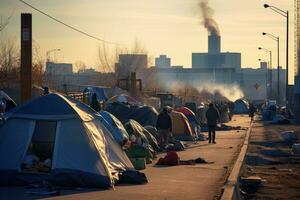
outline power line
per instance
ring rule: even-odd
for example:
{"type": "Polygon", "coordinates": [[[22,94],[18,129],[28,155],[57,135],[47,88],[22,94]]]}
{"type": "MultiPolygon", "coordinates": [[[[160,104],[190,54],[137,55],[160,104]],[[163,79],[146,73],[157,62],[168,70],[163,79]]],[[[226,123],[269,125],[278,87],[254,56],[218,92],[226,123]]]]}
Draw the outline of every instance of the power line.
{"type": "Polygon", "coordinates": [[[105,40],[92,35],[80,30],[79,29],[74,27],[74,26],[69,25],[62,21],[46,13],[26,2],[22,0],[18,0],[22,3],[30,7],[40,13],[44,15],[61,24],[71,29],[84,35],[94,39],[98,41],[103,42],[108,44],[119,45],[118,43],[107,41],[105,40]]]}

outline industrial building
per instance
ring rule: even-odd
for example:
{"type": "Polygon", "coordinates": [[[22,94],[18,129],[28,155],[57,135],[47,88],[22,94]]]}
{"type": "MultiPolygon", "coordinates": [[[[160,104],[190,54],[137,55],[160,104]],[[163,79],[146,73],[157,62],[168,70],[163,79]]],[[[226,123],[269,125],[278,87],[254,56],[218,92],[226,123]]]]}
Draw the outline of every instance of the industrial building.
{"type": "Polygon", "coordinates": [[[231,68],[240,69],[241,67],[241,53],[224,52],[221,52],[221,36],[214,34],[210,34],[208,37],[208,52],[206,53],[192,53],[192,68],[231,68]]]}
{"type": "MultiPolygon", "coordinates": [[[[273,68],[271,70],[267,62],[261,62],[260,68],[257,68],[241,67],[241,53],[237,52],[236,53],[228,52],[221,52],[221,37],[216,34],[210,34],[208,37],[208,53],[192,53],[192,68],[163,68],[158,66],[150,68],[151,74],[156,73],[156,82],[163,88],[167,90],[178,84],[199,87],[209,84],[216,84],[230,87],[237,86],[242,90],[246,98],[253,100],[264,100],[268,98],[277,99],[277,69],[273,68]],[[271,80],[270,77],[274,77],[271,80]]],[[[285,94],[285,69],[280,68],[280,94],[285,94]]],[[[280,95],[282,101],[284,101],[284,95],[280,95]]]]}

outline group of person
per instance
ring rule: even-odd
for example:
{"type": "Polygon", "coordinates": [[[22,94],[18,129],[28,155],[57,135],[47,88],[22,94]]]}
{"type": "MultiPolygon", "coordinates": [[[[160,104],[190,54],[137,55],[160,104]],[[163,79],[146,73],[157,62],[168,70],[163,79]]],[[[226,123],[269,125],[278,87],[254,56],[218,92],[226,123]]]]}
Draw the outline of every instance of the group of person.
{"type": "MultiPolygon", "coordinates": [[[[163,149],[168,145],[172,130],[172,120],[170,116],[171,109],[166,107],[162,109],[162,111],[158,116],[157,120],[156,127],[158,131],[159,141],[160,144],[162,149],[163,149]]],[[[206,118],[207,122],[208,130],[209,143],[216,143],[215,137],[216,135],[216,127],[220,120],[220,115],[218,109],[213,105],[215,104],[211,103],[210,102],[208,110],[206,112],[206,118]]]]}
{"type": "MultiPolygon", "coordinates": [[[[171,135],[172,129],[172,120],[169,114],[170,112],[170,108],[165,107],[162,111],[158,116],[157,120],[156,127],[158,131],[159,138],[159,142],[161,146],[161,148],[165,148],[165,146],[169,143],[169,139],[171,135]]],[[[220,113],[217,107],[212,103],[210,103],[208,108],[205,114],[208,130],[208,142],[211,143],[216,144],[216,128],[218,123],[221,123],[221,118],[220,113]]],[[[250,104],[249,111],[249,116],[251,119],[251,121],[254,120],[254,115],[256,111],[256,107],[252,104],[250,104]]]]}

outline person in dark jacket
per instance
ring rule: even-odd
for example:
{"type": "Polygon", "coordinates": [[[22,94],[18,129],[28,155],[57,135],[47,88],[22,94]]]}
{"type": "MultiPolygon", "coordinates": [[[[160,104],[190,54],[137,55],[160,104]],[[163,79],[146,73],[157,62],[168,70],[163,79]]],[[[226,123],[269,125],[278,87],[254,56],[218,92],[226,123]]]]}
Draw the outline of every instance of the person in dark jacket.
{"type": "Polygon", "coordinates": [[[94,109],[94,110],[98,112],[102,109],[101,108],[99,104],[99,102],[95,93],[92,95],[91,103],[90,107],[94,109]]]}
{"type": "Polygon", "coordinates": [[[251,119],[251,121],[253,121],[255,112],[256,112],[256,107],[251,103],[249,106],[249,116],[251,119]]]}
{"type": "Polygon", "coordinates": [[[206,113],[207,124],[208,128],[209,138],[209,143],[214,142],[212,143],[216,143],[215,140],[215,131],[217,124],[220,119],[219,111],[218,111],[212,103],[210,103],[209,106],[209,108],[206,113]]]}
{"type": "Polygon", "coordinates": [[[168,113],[168,109],[166,108],[164,108],[162,112],[158,115],[156,126],[156,127],[158,131],[159,136],[159,140],[161,148],[164,149],[165,147],[169,142],[170,133],[172,130],[172,121],[170,116],[168,113]]]}

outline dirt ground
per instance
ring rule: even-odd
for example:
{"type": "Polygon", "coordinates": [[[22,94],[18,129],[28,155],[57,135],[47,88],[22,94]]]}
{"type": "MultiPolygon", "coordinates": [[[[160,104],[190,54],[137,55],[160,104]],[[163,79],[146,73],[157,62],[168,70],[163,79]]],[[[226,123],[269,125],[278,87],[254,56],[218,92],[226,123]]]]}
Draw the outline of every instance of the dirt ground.
{"type": "Polygon", "coordinates": [[[241,190],[243,199],[300,199],[300,156],[293,155],[291,147],[295,143],[300,143],[300,126],[290,125],[268,125],[258,121],[254,123],[250,137],[250,141],[244,165],[240,175],[243,177],[254,176],[258,176],[263,179],[261,186],[255,187],[252,186],[248,187],[241,181],[241,190]],[[285,131],[289,131],[293,130],[299,139],[287,141],[281,137],[281,133],[285,131]]]}

